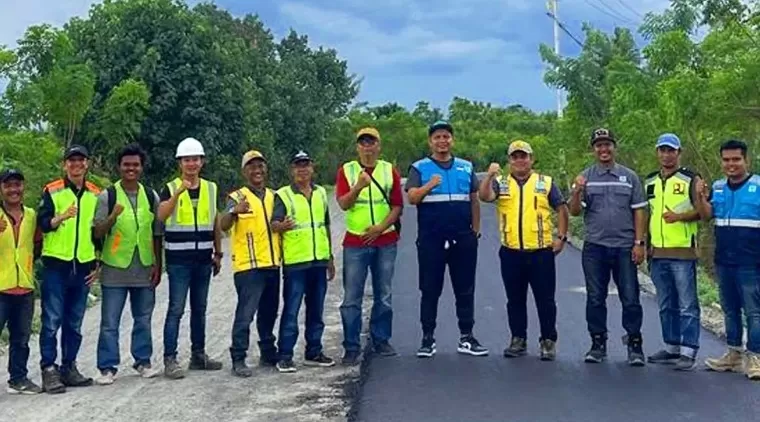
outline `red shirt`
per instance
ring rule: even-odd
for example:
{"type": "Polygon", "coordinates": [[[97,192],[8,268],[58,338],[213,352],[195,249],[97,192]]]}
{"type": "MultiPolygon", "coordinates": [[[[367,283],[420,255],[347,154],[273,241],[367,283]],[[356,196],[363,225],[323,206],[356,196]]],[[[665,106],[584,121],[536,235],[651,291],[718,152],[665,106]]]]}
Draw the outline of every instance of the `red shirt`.
{"type": "MultiPolygon", "coordinates": [[[[394,243],[399,240],[399,234],[395,231],[380,235],[376,240],[365,246],[363,239],[359,236],[346,232],[343,242],[343,247],[354,247],[373,246],[377,247],[386,246],[394,243]]],[[[400,175],[394,167],[393,170],[393,181],[389,199],[392,207],[396,206],[403,207],[403,196],[401,186],[401,179],[400,175]]],[[[350,187],[342,167],[339,167],[336,179],[336,189],[335,187],[336,198],[343,196],[350,192],[350,187]]],[[[366,170],[370,173],[375,169],[367,167],[366,170]]]]}

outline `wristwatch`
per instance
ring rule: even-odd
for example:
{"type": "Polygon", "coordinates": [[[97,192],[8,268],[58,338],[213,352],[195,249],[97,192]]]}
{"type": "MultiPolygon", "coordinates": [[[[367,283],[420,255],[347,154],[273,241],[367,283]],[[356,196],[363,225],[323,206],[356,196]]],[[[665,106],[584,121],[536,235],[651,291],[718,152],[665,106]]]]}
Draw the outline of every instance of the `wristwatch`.
{"type": "Polygon", "coordinates": [[[558,236],[558,240],[562,241],[563,242],[567,242],[568,240],[568,239],[567,235],[560,235],[562,236],[558,236]]]}
{"type": "Polygon", "coordinates": [[[221,252],[214,252],[214,257],[217,258],[221,258],[219,259],[223,258],[224,254],[221,252]]]}
{"type": "Polygon", "coordinates": [[[636,240],[635,242],[635,246],[645,246],[646,244],[647,243],[643,240],[636,240]]]}

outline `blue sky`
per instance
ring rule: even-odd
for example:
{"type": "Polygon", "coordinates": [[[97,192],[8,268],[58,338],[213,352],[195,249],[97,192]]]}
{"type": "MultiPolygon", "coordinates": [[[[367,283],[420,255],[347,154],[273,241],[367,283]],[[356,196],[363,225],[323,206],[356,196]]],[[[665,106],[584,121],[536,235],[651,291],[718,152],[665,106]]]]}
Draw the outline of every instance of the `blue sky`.
{"type": "MultiPolygon", "coordinates": [[[[376,104],[394,101],[410,108],[421,99],[445,110],[454,95],[501,105],[518,103],[535,110],[551,110],[556,108],[555,94],[542,81],[544,66],[538,54],[539,43],[553,44],[552,22],[546,15],[546,0],[216,0],[215,3],[236,15],[258,14],[279,38],[291,28],[308,35],[312,46],[323,45],[336,48],[340,56],[348,61],[350,71],[362,78],[361,91],[357,100],[376,104]]],[[[668,5],[669,0],[559,0],[559,18],[576,37],[582,37],[581,25],[585,20],[602,29],[611,29],[617,24],[635,29],[646,11],[659,11],[668,5]]],[[[86,14],[92,0],[0,0],[0,45],[13,46],[28,25],[45,22],[60,25],[72,17],[86,14]]],[[[563,55],[577,55],[579,48],[567,35],[561,34],[561,51],[563,55]]]]}

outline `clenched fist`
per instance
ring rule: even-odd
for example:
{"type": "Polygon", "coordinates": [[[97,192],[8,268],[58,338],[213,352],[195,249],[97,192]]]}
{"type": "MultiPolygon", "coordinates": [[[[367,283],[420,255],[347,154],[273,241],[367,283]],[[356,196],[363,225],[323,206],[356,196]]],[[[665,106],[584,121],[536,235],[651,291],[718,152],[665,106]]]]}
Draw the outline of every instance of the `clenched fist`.
{"type": "Polygon", "coordinates": [[[574,185],[574,191],[578,192],[583,190],[585,188],[587,180],[586,179],[583,175],[580,175],[576,177],[574,185]]]}
{"type": "Polygon", "coordinates": [[[242,201],[236,204],[233,210],[233,213],[238,214],[244,214],[249,212],[250,206],[247,200],[243,199],[242,201]]]}
{"type": "Polygon", "coordinates": [[[123,205],[116,203],[112,211],[112,215],[114,218],[120,216],[124,209],[123,205]]]}
{"type": "Polygon", "coordinates": [[[371,181],[371,177],[364,169],[359,175],[358,182],[357,180],[357,185],[362,189],[370,185],[371,181]]]}
{"type": "Polygon", "coordinates": [[[185,180],[184,179],[176,191],[178,195],[182,193],[191,188],[191,184],[189,181],[185,180]]]}
{"type": "Polygon", "coordinates": [[[439,174],[434,174],[428,183],[430,186],[434,188],[441,184],[442,178],[439,174]]]}
{"type": "Polygon", "coordinates": [[[495,162],[489,165],[488,171],[488,175],[492,177],[497,176],[501,171],[501,165],[495,162]]]}
{"type": "Polygon", "coordinates": [[[62,216],[64,221],[65,220],[75,217],[77,215],[78,209],[75,203],[74,203],[66,210],[62,216]]]}

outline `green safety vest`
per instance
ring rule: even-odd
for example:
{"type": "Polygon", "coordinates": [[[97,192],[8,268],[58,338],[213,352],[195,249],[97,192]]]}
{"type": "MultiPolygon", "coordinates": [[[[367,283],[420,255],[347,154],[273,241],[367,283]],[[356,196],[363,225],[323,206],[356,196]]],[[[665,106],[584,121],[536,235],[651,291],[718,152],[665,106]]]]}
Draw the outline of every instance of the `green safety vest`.
{"type": "MultiPolygon", "coordinates": [[[[392,165],[385,161],[379,160],[372,173],[372,177],[382,186],[382,190],[373,182],[367,187],[361,190],[354,205],[346,211],[346,229],[349,234],[362,235],[372,225],[382,223],[392,210],[388,200],[393,182],[393,172],[392,165]]],[[[358,161],[351,161],[343,165],[344,174],[351,188],[357,183],[362,167],[358,161]]],[[[391,232],[395,229],[391,227],[384,232],[391,232]]]]}
{"type": "Polygon", "coordinates": [[[56,229],[44,234],[42,256],[55,258],[65,261],[72,261],[76,258],[79,263],[89,263],[96,259],[95,245],[92,240],[92,227],[98,200],[97,196],[101,191],[93,184],[87,181],[83,192],[79,200],[73,191],[67,187],[64,178],[48,184],[45,188],[49,193],[53,202],[55,216],[63,213],[73,204],[77,205],[78,211],[76,216],[62,222],[56,229]]]}
{"type": "Polygon", "coordinates": [[[663,180],[659,172],[652,173],[647,177],[645,185],[650,209],[649,232],[651,246],[655,248],[695,248],[698,229],[698,221],[686,222],[666,223],[663,219],[663,214],[669,210],[679,214],[694,210],[691,200],[691,184],[695,175],[683,167],[669,177],[663,180]]]}
{"type": "Polygon", "coordinates": [[[153,265],[154,260],[153,251],[153,229],[154,215],[147,198],[148,194],[143,185],[139,183],[139,190],[137,194],[136,210],[132,205],[119,180],[114,186],[116,195],[116,203],[122,205],[124,209],[117,219],[114,225],[104,241],[102,259],[105,264],[117,268],[126,269],[132,262],[135,248],[137,248],[141,264],[146,267],[153,265]]]}
{"type": "Polygon", "coordinates": [[[327,231],[325,216],[328,208],[326,190],[322,187],[315,184],[310,201],[303,195],[295,193],[290,185],[280,188],[277,192],[286,207],[286,213],[294,222],[294,227],[290,230],[283,233],[282,238],[283,260],[285,265],[289,265],[313,261],[328,260],[331,256],[330,240],[327,231]]]}

